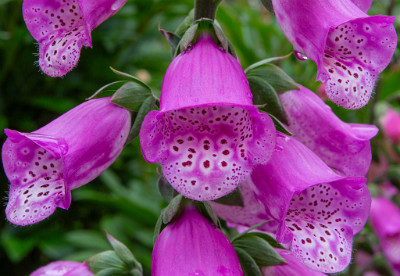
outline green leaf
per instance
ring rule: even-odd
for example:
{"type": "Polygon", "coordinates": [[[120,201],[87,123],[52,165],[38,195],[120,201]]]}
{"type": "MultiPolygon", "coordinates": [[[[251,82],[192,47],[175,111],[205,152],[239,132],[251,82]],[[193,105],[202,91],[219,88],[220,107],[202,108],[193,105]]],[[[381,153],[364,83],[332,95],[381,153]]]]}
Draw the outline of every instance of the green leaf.
{"type": "Polygon", "coordinates": [[[116,74],[123,77],[130,79],[130,80],[146,87],[151,91],[151,88],[146,84],[136,77],[133,76],[125,72],[119,71],[110,66],[110,69],[116,74]]]}
{"type": "Polygon", "coordinates": [[[183,196],[181,195],[177,195],[179,196],[174,197],[166,208],[163,209],[163,223],[166,224],[167,224],[172,221],[172,220],[180,209],[183,196]]]}
{"type": "Polygon", "coordinates": [[[256,105],[261,105],[260,109],[269,113],[274,116],[282,122],[286,124],[288,123],[287,119],[286,114],[282,106],[278,95],[273,87],[263,78],[256,75],[248,75],[248,80],[253,97],[253,103],[256,105]]]}
{"type": "Polygon", "coordinates": [[[182,38],[179,45],[181,46],[179,48],[180,52],[181,52],[186,50],[189,46],[193,40],[197,32],[198,26],[198,24],[193,24],[195,25],[190,26],[185,33],[182,38]]]}
{"type": "Polygon", "coordinates": [[[127,82],[125,81],[119,80],[121,81],[115,81],[111,83],[105,85],[96,91],[93,95],[86,99],[89,100],[97,98],[112,96],[115,92],[115,91],[122,86],[120,85],[127,82]],[[118,88],[116,88],[116,87],[118,83],[118,88]],[[114,87],[113,89],[110,87],[114,87]]]}
{"type": "Polygon", "coordinates": [[[106,233],[108,241],[109,241],[115,252],[122,261],[128,266],[129,270],[131,270],[135,268],[137,268],[141,271],[142,271],[142,267],[141,265],[136,259],[130,250],[122,243],[109,234],[107,233],[106,233]]]}
{"type": "Polygon", "coordinates": [[[246,73],[252,69],[256,68],[268,63],[272,63],[271,62],[285,59],[289,57],[294,53],[292,52],[290,52],[290,53],[284,56],[273,57],[265,59],[262,60],[248,66],[244,71],[246,73]]]}
{"type": "Polygon", "coordinates": [[[244,204],[242,194],[240,189],[239,187],[229,194],[218,199],[214,200],[214,202],[225,205],[232,206],[237,206],[244,207],[244,204]]]}
{"type": "Polygon", "coordinates": [[[256,235],[252,235],[249,233],[233,241],[233,247],[242,249],[248,253],[254,260],[259,266],[269,266],[273,265],[282,264],[286,262],[274,249],[269,243],[262,238],[256,235]]]}
{"type": "Polygon", "coordinates": [[[248,70],[246,74],[248,77],[252,76],[256,76],[261,78],[268,83],[278,92],[283,92],[291,90],[295,90],[299,89],[295,81],[288,76],[281,68],[271,63],[268,63],[248,70]]]}
{"type": "Polygon", "coordinates": [[[153,243],[154,245],[156,241],[161,232],[163,224],[163,215],[162,212],[158,219],[154,229],[153,239],[153,243]]]}
{"type": "Polygon", "coordinates": [[[262,232],[250,232],[252,233],[248,233],[248,235],[253,236],[257,236],[263,239],[267,242],[272,246],[275,248],[285,249],[284,247],[276,242],[276,240],[267,234],[262,232]]]}
{"type": "Polygon", "coordinates": [[[116,268],[106,268],[102,270],[96,273],[95,272],[95,276],[120,276],[129,275],[128,273],[120,270],[116,268]]]}
{"type": "Polygon", "coordinates": [[[182,23],[179,25],[175,31],[175,34],[180,37],[182,37],[184,34],[192,24],[194,19],[194,9],[193,9],[189,12],[188,16],[186,16],[182,23]]]}
{"type": "Polygon", "coordinates": [[[103,270],[112,268],[122,272],[124,272],[128,271],[126,265],[118,256],[114,251],[108,250],[110,251],[105,251],[98,254],[90,258],[86,261],[86,263],[91,271],[95,274],[96,274],[103,270]]]}
{"type": "Polygon", "coordinates": [[[131,111],[138,112],[144,101],[150,96],[152,96],[152,91],[148,87],[143,85],[136,82],[127,82],[115,92],[111,99],[111,101],[131,111]]]}
{"type": "Polygon", "coordinates": [[[243,276],[263,276],[261,272],[259,267],[252,257],[244,250],[239,248],[235,248],[236,253],[240,262],[243,272],[243,276]]]}
{"type": "Polygon", "coordinates": [[[163,175],[160,175],[159,177],[158,184],[158,188],[163,199],[169,203],[177,194],[177,193],[175,190],[168,181],[163,175]]]}
{"type": "Polygon", "coordinates": [[[139,109],[134,118],[134,122],[132,126],[129,134],[125,143],[125,145],[129,144],[131,141],[139,135],[142,124],[146,115],[155,108],[156,99],[152,96],[148,96],[142,103],[141,107],[139,109]]]}

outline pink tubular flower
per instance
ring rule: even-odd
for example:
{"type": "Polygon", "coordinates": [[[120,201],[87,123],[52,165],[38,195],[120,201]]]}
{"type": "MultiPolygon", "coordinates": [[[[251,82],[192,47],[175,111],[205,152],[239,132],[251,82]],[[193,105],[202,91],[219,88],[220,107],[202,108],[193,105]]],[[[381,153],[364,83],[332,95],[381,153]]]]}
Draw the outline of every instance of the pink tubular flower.
{"type": "Polygon", "coordinates": [[[243,276],[238,258],[232,245],[225,235],[209,221],[201,215],[197,209],[191,205],[186,205],[183,209],[182,214],[177,218],[163,230],[155,243],[152,256],[151,273],[152,276],[176,276],[197,275],[201,276],[205,275],[224,276],[243,276]]]}
{"type": "Polygon", "coordinates": [[[201,34],[198,40],[191,49],[182,53],[173,60],[165,75],[161,93],[160,111],[152,111],[146,117],[141,128],[140,139],[143,154],[146,160],[151,163],[157,162],[161,163],[163,173],[174,188],[183,195],[195,200],[210,200],[218,198],[231,192],[250,174],[253,165],[267,162],[272,154],[275,144],[275,127],[268,115],[260,113],[252,103],[252,97],[246,77],[238,61],[228,53],[220,49],[209,34],[201,34]]]}
{"type": "Polygon", "coordinates": [[[91,31],[106,20],[113,15],[125,4],[127,0],[24,0],[23,5],[23,16],[28,29],[33,37],[39,44],[39,64],[44,73],[52,77],[58,77],[64,75],[75,67],[79,58],[82,46],[91,47],[91,31]]]}
{"type": "Polygon", "coordinates": [[[303,54],[315,62],[318,68],[317,80],[325,83],[326,93],[333,102],[348,109],[357,109],[362,107],[369,101],[377,76],[389,64],[397,44],[397,36],[393,24],[395,17],[385,16],[369,16],[365,13],[371,3],[371,0],[359,0],[355,1],[345,0],[272,0],[277,20],[286,37],[293,45],[295,52],[303,54]]]}
{"type": "MultiPolygon", "coordinates": [[[[280,134],[277,140],[277,148],[268,164],[258,166],[254,169],[251,175],[254,199],[262,203],[265,209],[259,209],[258,218],[264,221],[272,219],[275,223],[267,223],[261,230],[272,233],[276,236],[277,241],[289,247],[296,258],[307,266],[314,270],[330,273],[341,271],[349,264],[351,258],[352,242],[353,235],[361,231],[367,219],[370,206],[370,196],[364,177],[344,177],[336,174],[311,151],[293,138],[280,134]]],[[[235,209],[224,209],[214,208],[218,215],[227,221],[237,222],[235,209]]]]}
{"type": "Polygon", "coordinates": [[[394,143],[400,143],[400,114],[396,111],[392,109],[388,109],[384,116],[381,119],[381,124],[384,134],[394,143]]]}
{"type": "Polygon", "coordinates": [[[23,133],[8,129],[4,130],[8,138],[2,147],[2,159],[5,172],[11,183],[6,213],[8,220],[16,225],[29,225],[40,221],[51,215],[57,207],[68,209],[71,202],[70,191],[83,185],[94,179],[112,164],[122,150],[125,141],[129,133],[131,116],[129,111],[111,102],[109,97],[87,101],[76,107],[45,126],[31,133],[23,133]]]}
{"type": "Polygon", "coordinates": [[[41,267],[30,274],[30,276],[95,276],[89,269],[85,263],[81,263],[72,261],[55,261],[45,266],[41,267]]]}
{"type": "Polygon", "coordinates": [[[392,268],[396,273],[396,275],[400,275],[400,210],[393,202],[385,198],[381,197],[379,198],[374,198],[372,201],[370,216],[370,221],[371,225],[379,239],[382,250],[392,268]]]}
{"type": "Polygon", "coordinates": [[[288,129],[293,133],[295,138],[304,144],[316,154],[329,166],[345,176],[366,176],[371,163],[371,149],[369,140],[377,134],[378,130],[374,125],[351,124],[341,121],[323,101],[319,97],[309,90],[301,86],[298,86],[302,89],[290,91],[280,95],[280,98],[288,119],[288,129]]]}
{"type": "Polygon", "coordinates": [[[322,276],[326,275],[318,271],[314,271],[305,266],[296,259],[290,251],[277,248],[275,249],[286,262],[285,264],[275,265],[274,266],[262,267],[261,270],[264,276],[289,276],[287,275],[294,276],[322,276]]]}

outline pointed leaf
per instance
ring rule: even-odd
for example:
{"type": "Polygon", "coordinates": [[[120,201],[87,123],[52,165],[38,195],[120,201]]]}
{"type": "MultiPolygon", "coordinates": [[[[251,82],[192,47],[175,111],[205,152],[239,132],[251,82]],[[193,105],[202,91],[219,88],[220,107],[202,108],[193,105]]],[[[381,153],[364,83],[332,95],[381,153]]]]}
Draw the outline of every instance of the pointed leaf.
{"type": "Polygon", "coordinates": [[[195,25],[190,26],[186,32],[184,34],[180,42],[180,47],[179,47],[181,52],[187,50],[187,49],[191,44],[197,32],[198,26],[198,24],[193,24],[195,25]]]}
{"type": "Polygon", "coordinates": [[[229,47],[229,43],[227,38],[218,24],[219,23],[213,23],[213,27],[216,35],[224,50],[227,51],[228,51],[229,47]]]}
{"type": "Polygon", "coordinates": [[[134,268],[138,268],[141,272],[142,270],[142,266],[136,259],[130,250],[121,242],[116,239],[112,236],[110,234],[106,233],[108,241],[109,241],[115,252],[122,261],[126,263],[130,271],[134,268]]]}
{"type": "Polygon", "coordinates": [[[163,225],[163,215],[162,212],[158,219],[155,226],[153,237],[153,243],[154,245],[156,241],[161,232],[163,225]]]}
{"type": "Polygon", "coordinates": [[[136,82],[128,82],[115,92],[111,99],[111,101],[131,111],[138,112],[144,101],[150,96],[152,96],[152,92],[145,86],[136,82]]]}
{"type": "Polygon", "coordinates": [[[161,34],[167,41],[168,42],[172,49],[172,53],[175,53],[176,49],[178,46],[181,39],[179,36],[173,33],[160,28],[160,25],[159,27],[159,31],[161,34]]]}
{"type": "Polygon", "coordinates": [[[248,70],[246,75],[249,77],[252,76],[256,76],[261,78],[265,81],[269,83],[277,92],[283,92],[291,90],[295,90],[299,89],[294,80],[289,77],[281,68],[273,64],[267,63],[252,69],[248,70]]]}
{"type": "Polygon", "coordinates": [[[133,76],[125,72],[119,71],[110,66],[110,69],[116,74],[120,76],[125,77],[131,80],[132,81],[137,83],[146,87],[151,91],[151,88],[146,84],[136,77],[133,76]]]}
{"type": "Polygon", "coordinates": [[[244,250],[239,248],[235,248],[236,253],[238,257],[243,271],[243,275],[246,276],[263,276],[259,268],[259,267],[252,257],[244,250]]]}
{"type": "Polygon", "coordinates": [[[105,251],[95,255],[87,260],[86,259],[86,263],[91,271],[95,274],[105,269],[113,268],[118,270],[122,272],[127,271],[128,271],[126,264],[122,261],[114,251],[108,250],[110,251],[105,251]]]}
{"type": "Polygon", "coordinates": [[[166,224],[167,224],[172,221],[175,216],[178,212],[181,206],[182,198],[184,197],[181,195],[179,195],[174,198],[171,201],[167,207],[162,211],[163,213],[163,223],[166,224]]]}
{"type": "Polygon", "coordinates": [[[248,235],[253,236],[257,236],[263,239],[267,242],[272,246],[275,248],[285,249],[282,245],[278,244],[274,238],[265,233],[261,232],[250,232],[252,233],[248,233],[248,235]]]}
{"type": "Polygon", "coordinates": [[[184,34],[192,24],[194,19],[194,9],[192,9],[182,22],[175,31],[175,34],[180,37],[182,37],[184,34]]]}
{"type": "Polygon", "coordinates": [[[274,88],[265,80],[261,77],[252,75],[248,76],[248,80],[253,97],[253,102],[255,105],[259,105],[263,106],[260,109],[269,113],[273,115],[277,118],[283,123],[287,124],[287,120],[285,112],[282,106],[279,98],[274,88]]]}
{"type": "Polygon", "coordinates": [[[242,194],[239,187],[229,194],[218,199],[214,200],[214,202],[225,205],[232,206],[239,206],[243,207],[244,205],[242,194]]]}
{"type": "Polygon", "coordinates": [[[126,83],[126,81],[125,81],[119,80],[121,81],[116,81],[105,85],[96,91],[93,95],[86,99],[87,100],[89,100],[97,98],[105,97],[113,95],[121,86],[121,85],[126,83]],[[110,87],[114,87],[113,89],[110,87]],[[118,86],[116,85],[119,84],[118,86]],[[119,88],[116,88],[117,87],[119,88]]]}

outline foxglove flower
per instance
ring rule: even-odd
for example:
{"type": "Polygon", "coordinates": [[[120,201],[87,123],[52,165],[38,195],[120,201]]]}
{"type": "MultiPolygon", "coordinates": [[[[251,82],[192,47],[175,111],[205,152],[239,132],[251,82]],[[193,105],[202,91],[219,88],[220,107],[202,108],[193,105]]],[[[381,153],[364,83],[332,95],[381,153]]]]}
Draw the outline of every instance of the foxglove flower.
{"type": "Polygon", "coordinates": [[[228,53],[219,48],[210,35],[201,34],[198,40],[192,47],[175,58],[167,70],[162,87],[160,103],[160,111],[152,111],[146,117],[141,128],[140,139],[143,155],[149,163],[160,162],[164,175],[175,189],[185,196],[195,200],[210,200],[218,198],[231,192],[249,175],[254,165],[267,162],[272,154],[275,144],[275,127],[268,115],[260,113],[252,103],[252,97],[246,77],[238,61],[228,53]]]}
{"type": "Polygon", "coordinates": [[[39,44],[39,64],[43,72],[52,77],[56,77],[63,76],[74,68],[77,64],[82,46],[92,47],[91,35],[91,31],[113,15],[125,4],[127,0],[24,0],[23,5],[23,16],[28,29],[33,37],[39,44]]]}
{"type": "MultiPolygon", "coordinates": [[[[344,177],[335,173],[312,152],[298,141],[280,133],[277,140],[277,148],[268,164],[256,166],[251,175],[255,200],[260,201],[264,206],[263,214],[257,216],[264,221],[273,220],[276,224],[265,224],[262,230],[274,234],[278,242],[290,248],[295,257],[307,266],[314,270],[331,273],[343,270],[350,262],[353,235],[361,231],[367,219],[370,206],[370,196],[364,177],[344,177]]],[[[234,210],[214,208],[219,216],[228,221],[238,223],[234,210]]],[[[246,200],[245,207],[234,207],[237,208],[246,208],[246,200]]]]}
{"type": "Polygon", "coordinates": [[[365,13],[369,6],[371,1],[359,0],[353,2],[349,0],[272,0],[273,5],[277,20],[284,34],[293,45],[295,51],[300,59],[306,59],[303,55],[315,62],[318,68],[317,80],[324,82],[328,97],[337,104],[349,109],[357,109],[362,107],[369,101],[377,76],[389,64],[397,44],[397,36],[393,24],[395,17],[385,16],[369,16],[365,13]],[[359,9],[357,5],[364,10],[359,9]]]}
{"type": "Polygon", "coordinates": [[[315,94],[304,87],[300,86],[300,90],[289,91],[279,96],[287,116],[288,122],[288,130],[293,133],[295,138],[304,144],[316,154],[329,166],[345,176],[366,176],[371,163],[371,149],[369,140],[377,134],[378,130],[374,125],[352,124],[346,123],[340,120],[324,102],[315,94]]]}
{"type": "Polygon", "coordinates": [[[85,263],[81,263],[72,261],[55,261],[45,266],[41,267],[30,274],[30,276],[86,276],[94,276],[94,275],[89,269],[85,263]]]}
{"type": "Polygon", "coordinates": [[[275,265],[274,266],[262,267],[261,271],[264,276],[289,276],[287,275],[294,276],[322,276],[326,275],[317,271],[313,271],[298,261],[293,255],[290,251],[277,248],[275,249],[279,254],[286,262],[285,264],[275,265]]]}
{"type": "Polygon", "coordinates": [[[13,130],[6,129],[5,132],[8,137],[2,148],[2,159],[5,172],[11,183],[6,213],[8,220],[16,225],[29,225],[40,221],[51,215],[57,207],[68,209],[71,202],[70,191],[89,182],[98,176],[108,167],[112,164],[122,150],[125,141],[129,133],[131,116],[129,111],[111,102],[109,97],[87,101],[76,107],[45,126],[31,133],[24,133],[13,130]]]}
{"type": "Polygon", "coordinates": [[[396,275],[400,275],[400,210],[393,202],[385,198],[382,197],[378,198],[374,198],[372,201],[370,216],[371,225],[379,239],[382,250],[392,268],[396,273],[396,275]]]}
{"type": "Polygon", "coordinates": [[[227,237],[207,219],[203,217],[195,207],[191,205],[186,205],[183,209],[182,214],[178,217],[162,231],[155,244],[152,255],[151,276],[212,275],[219,276],[241,276],[243,275],[239,261],[234,249],[227,237]]]}
{"type": "Polygon", "coordinates": [[[400,143],[400,114],[396,111],[392,109],[389,109],[381,119],[381,123],[382,129],[385,135],[394,143],[400,143]]]}

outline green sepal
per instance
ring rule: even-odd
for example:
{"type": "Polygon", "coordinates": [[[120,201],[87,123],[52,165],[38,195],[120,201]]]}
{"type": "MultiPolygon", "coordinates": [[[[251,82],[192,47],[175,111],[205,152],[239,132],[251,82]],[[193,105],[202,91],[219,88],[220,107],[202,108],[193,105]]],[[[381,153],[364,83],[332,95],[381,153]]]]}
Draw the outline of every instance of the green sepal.
{"type": "Polygon", "coordinates": [[[138,271],[143,272],[143,270],[142,266],[136,259],[130,250],[122,243],[106,232],[106,234],[107,238],[118,257],[127,265],[129,271],[131,271],[135,269],[138,271]]]}
{"type": "MultiPolygon", "coordinates": [[[[109,251],[105,251],[100,253],[93,256],[87,260],[86,259],[86,263],[91,271],[92,272],[96,275],[102,271],[104,270],[108,271],[112,268],[114,272],[117,271],[121,273],[120,275],[129,275],[129,270],[127,266],[118,256],[115,251],[109,250],[109,251]]],[[[108,275],[106,274],[101,274],[104,275],[108,275]]]]}
{"type": "Polygon", "coordinates": [[[175,56],[179,54],[179,53],[187,50],[191,44],[197,34],[198,26],[198,24],[194,24],[190,26],[184,34],[179,44],[179,46],[175,55],[175,56]]]}
{"type": "Polygon", "coordinates": [[[165,30],[160,27],[160,24],[159,26],[159,31],[164,38],[165,38],[171,47],[172,49],[172,54],[174,54],[175,53],[178,46],[180,42],[181,38],[176,34],[165,30]]]}
{"type": "Polygon", "coordinates": [[[275,128],[276,130],[281,132],[289,136],[293,136],[293,135],[287,128],[284,124],[271,114],[268,114],[273,121],[275,126],[275,128]]]}
{"type": "Polygon", "coordinates": [[[195,205],[202,215],[209,219],[214,225],[220,228],[221,228],[221,225],[217,215],[216,214],[209,203],[205,201],[201,202],[202,201],[194,201],[195,205]]]}
{"type": "Polygon", "coordinates": [[[139,79],[138,78],[131,75],[125,72],[124,72],[117,70],[110,66],[110,69],[116,74],[120,76],[128,79],[129,80],[137,83],[148,88],[151,92],[151,89],[147,84],[143,82],[139,79]]]}
{"type": "Polygon", "coordinates": [[[291,90],[298,90],[299,88],[294,80],[289,77],[281,68],[273,64],[269,63],[266,63],[259,66],[253,68],[249,70],[247,70],[246,74],[248,77],[252,76],[256,76],[261,78],[267,82],[278,92],[283,92],[291,90]]]}
{"type": "Polygon", "coordinates": [[[247,77],[249,84],[253,97],[253,104],[260,107],[261,110],[269,113],[276,117],[280,121],[286,124],[288,123],[285,111],[284,111],[277,93],[273,87],[269,83],[266,79],[257,75],[248,75],[247,77]]]}
{"type": "Polygon", "coordinates": [[[274,13],[273,5],[272,4],[272,0],[260,0],[262,5],[266,8],[269,12],[274,13]]]}
{"type": "Polygon", "coordinates": [[[248,233],[236,239],[231,243],[235,248],[239,248],[247,252],[254,260],[258,266],[268,266],[282,264],[286,262],[265,239],[257,235],[250,233],[248,233]]]}
{"type": "Polygon", "coordinates": [[[177,28],[174,33],[181,38],[184,34],[189,28],[192,24],[194,19],[194,9],[192,9],[182,22],[177,28]]]}
{"type": "Polygon", "coordinates": [[[131,111],[138,112],[144,101],[149,97],[154,97],[151,90],[147,87],[142,84],[135,82],[130,81],[125,84],[118,89],[113,95],[111,101],[131,111]]]}
{"type": "Polygon", "coordinates": [[[214,202],[225,205],[232,206],[237,206],[244,207],[244,204],[242,194],[240,188],[241,187],[238,187],[232,192],[227,195],[212,201],[214,202]]]}
{"type": "Polygon", "coordinates": [[[259,267],[252,257],[244,250],[240,248],[235,248],[236,253],[240,262],[243,273],[244,276],[263,276],[261,272],[259,267]]]}
{"type": "Polygon", "coordinates": [[[111,83],[105,85],[99,89],[92,95],[85,100],[88,100],[105,97],[112,96],[121,86],[127,82],[128,81],[122,80],[118,80],[120,81],[115,81],[111,83]]]}
{"type": "Polygon", "coordinates": [[[152,96],[148,96],[142,103],[138,111],[133,114],[133,124],[131,128],[130,132],[125,143],[125,145],[129,144],[131,141],[139,135],[142,124],[146,115],[150,112],[155,109],[157,100],[152,96]]]}
{"type": "Polygon", "coordinates": [[[158,186],[159,191],[161,195],[166,202],[170,203],[173,198],[178,194],[165,177],[163,174],[159,175],[158,186]]]}
{"type": "Polygon", "coordinates": [[[254,235],[259,237],[263,239],[267,242],[273,247],[275,248],[286,249],[283,246],[278,243],[277,242],[274,238],[265,233],[261,232],[252,232],[248,234],[250,235],[254,235]]]}

